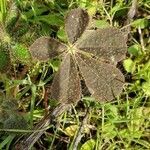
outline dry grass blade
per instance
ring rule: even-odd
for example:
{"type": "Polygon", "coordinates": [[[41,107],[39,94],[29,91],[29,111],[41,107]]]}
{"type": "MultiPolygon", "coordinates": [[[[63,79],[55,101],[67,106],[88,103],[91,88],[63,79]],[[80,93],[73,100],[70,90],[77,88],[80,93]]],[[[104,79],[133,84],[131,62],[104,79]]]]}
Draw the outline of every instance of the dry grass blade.
{"type": "Polygon", "coordinates": [[[128,23],[131,23],[129,22],[133,19],[137,12],[137,0],[132,0],[132,5],[129,10],[128,15],[128,23]]]}
{"type": "Polygon", "coordinates": [[[117,62],[125,58],[126,53],[127,49],[126,41],[124,37],[122,32],[118,29],[114,28],[104,28],[106,29],[93,30],[89,30],[85,31],[85,32],[81,38],[77,41],[76,46],[78,48],[81,50],[88,52],[93,54],[99,58],[109,61],[117,62]]]}
{"type": "Polygon", "coordinates": [[[89,21],[89,17],[87,13],[87,12],[80,8],[76,8],[78,9],[74,9],[70,11],[66,17],[65,24],[66,34],[67,32],[69,42],[72,43],[76,42],[77,40],[82,34],[85,30],[88,25],[89,21]]]}
{"type": "Polygon", "coordinates": [[[51,58],[53,58],[64,52],[64,51],[66,48],[67,47],[63,44],[62,44],[56,40],[52,38],[44,36],[39,38],[30,46],[30,51],[33,58],[41,61],[46,61],[51,58]]]}
{"type": "Polygon", "coordinates": [[[52,91],[51,93],[52,99],[56,99],[57,100],[61,103],[69,103],[76,102],[80,100],[81,94],[80,80],[78,72],[77,67],[71,55],[70,54],[66,54],[66,56],[64,58],[60,67],[60,69],[57,73],[53,81],[52,87],[52,91]]]}
{"type": "Polygon", "coordinates": [[[90,92],[95,99],[101,101],[109,101],[113,99],[114,99],[114,97],[119,95],[121,92],[123,88],[124,81],[124,77],[122,73],[116,68],[112,65],[102,62],[100,62],[92,58],[89,58],[81,55],[77,55],[77,57],[76,57],[79,67],[81,73],[90,92]]]}

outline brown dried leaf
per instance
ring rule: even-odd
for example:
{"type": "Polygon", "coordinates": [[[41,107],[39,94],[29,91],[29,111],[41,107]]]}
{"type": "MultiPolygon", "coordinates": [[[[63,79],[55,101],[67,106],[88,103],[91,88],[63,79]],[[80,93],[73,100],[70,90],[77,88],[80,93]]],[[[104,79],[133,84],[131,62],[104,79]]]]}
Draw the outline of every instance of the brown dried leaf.
{"type": "Polygon", "coordinates": [[[89,58],[85,56],[81,55],[75,55],[77,56],[76,59],[78,63],[80,71],[90,92],[95,99],[101,101],[108,101],[112,100],[115,96],[118,96],[121,92],[123,88],[124,81],[124,77],[122,73],[115,67],[113,65],[102,62],[100,62],[92,58],[89,58]]]}
{"type": "Polygon", "coordinates": [[[108,28],[96,30],[88,30],[84,32],[82,37],[77,41],[76,46],[77,48],[86,52],[92,53],[95,56],[102,59],[112,62],[118,62],[125,58],[126,52],[127,52],[127,48],[126,41],[121,31],[118,29],[111,27],[113,28],[108,28]]]}
{"type": "Polygon", "coordinates": [[[66,46],[63,44],[54,39],[49,37],[44,36],[39,38],[30,46],[29,50],[30,49],[31,54],[33,58],[41,61],[47,61],[48,59],[53,58],[64,52],[65,49],[66,51],[66,46]]]}
{"type": "Polygon", "coordinates": [[[89,17],[87,12],[80,8],[76,8],[78,9],[74,9],[70,11],[66,17],[65,24],[65,29],[68,36],[68,39],[71,44],[72,42],[72,44],[76,42],[77,40],[82,34],[85,30],[88,25],[89,21],[89,17]]]}
{"type": "Polygon", "coordinates": [[[51,94],[52,98],[57,100],[61,103],[70,103],[79,101],[81,97],[81,93],[80,80],[76,64],[73,59],[71,55],[67,53],[63,60],[59,70],[56,75],[53,81],[51,94]]]}

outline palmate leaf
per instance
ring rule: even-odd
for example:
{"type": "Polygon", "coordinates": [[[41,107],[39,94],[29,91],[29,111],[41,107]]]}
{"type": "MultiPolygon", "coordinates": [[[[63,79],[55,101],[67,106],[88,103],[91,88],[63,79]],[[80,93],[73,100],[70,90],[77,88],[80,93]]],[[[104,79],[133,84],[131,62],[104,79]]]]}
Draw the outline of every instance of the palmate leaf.
{"type": "Polygon", "coordinates": [[[99,101],[107,101],[111,100],[116,96],[120,94],[123,88],[124,78],[123,74],[118,70],[114,64],[122,60],[125,56],[127,49],[125,37],[122,32],[118,29],[112,27],[103,29],[93,30],[87,30],[89,22],[89,17],[86,11],[82,10],[81,8],[77,8],[70,11],[67,15],[65,21],[65,28],[68,38],[68,45],[64,45],[53,39],[46,37],[42,37],[36,40],[30,48],[31,53],[33,57],[39,60],[46,60],[55,56],[63,53],[62,63],[59,70],[54,78],[53,83],[51,87],[51,98],[58,100],[61,104],[68,103],[77,102],[81,97],[81,91],[80,78],[79,74],[82,76],[89,91],[94,98],[99,101]]]}

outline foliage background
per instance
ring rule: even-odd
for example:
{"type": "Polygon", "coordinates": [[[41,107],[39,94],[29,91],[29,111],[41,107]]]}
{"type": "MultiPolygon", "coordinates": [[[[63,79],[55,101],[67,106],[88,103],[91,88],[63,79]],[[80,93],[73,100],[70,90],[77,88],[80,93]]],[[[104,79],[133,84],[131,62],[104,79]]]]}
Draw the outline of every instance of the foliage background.
{"type": "MultiPolygon", "coordinates": [[[[115,0],[117,1],[95,0],[36,0],[32,1],[24,0],[0,0],[0,32],[1,36],[0,55],[0,97],[1,101],[0,108],[0,149],[11,149],[11,144],[17,140],[20,134],[32,131],[32,126],[41,120],[47,113],[49,109],[53,108],[58,104],[49,99],[49,91],[54,73],[58,70],[60,62],[58,59],[50,60],[47,63],[33,62],[28,51],[29,46],[39,37],[43,35],[47,35],[66,42],[66,36],[64,30],[64,17],[69,10],[73,8],[80,7],[86,9],[91,16],[95,19],[94,23],[97,28],[104,28],[110,26],[115,26],[121,29],[125,24],[128,11],[131,5],[131,1],[115,0]],[[23,125],[19,123],[24,121],[23,125]]],[[[93,98],[86,94],[78,104],[62,114],[57,120],[57,124],[51,124],[38,142],[34,145],[34,149],[75,149],[75,143],[79,128],[83,125],[84,129],[82,134],[82,138],[78,143],[78,149],[84,150],[115,149],[150,149],[150,132],[149,130],[150,124],[149,120],[150,116],[150,107],[149,103],[150,97],[150,44],[149,36],[150,2],[147,0],[139,0],[137,13],[131,23],[131,30],[127,45],[128,45],[128,51],[126,59],[118,64],[124,74],[126,81],[122,94],[111,102],[101,104],[93,100],[93,98]],[[88,109],[88,117],[84,120],[86,113],[88,109]]]]}

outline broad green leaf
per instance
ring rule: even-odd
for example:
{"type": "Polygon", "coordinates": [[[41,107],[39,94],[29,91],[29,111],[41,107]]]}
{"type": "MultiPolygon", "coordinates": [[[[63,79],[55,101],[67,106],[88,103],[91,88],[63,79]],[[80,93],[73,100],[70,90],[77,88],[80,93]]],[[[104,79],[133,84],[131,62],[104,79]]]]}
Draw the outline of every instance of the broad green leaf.
{"type": "Polygon", "coordinates": [[[59,70],[56,75],[53,81],[51,95],[52,99],[59,100],[60,103],[71,103],[79,101],[81,97],[81,93],[80,80],[76,64],[74,61],[74,60],[70,54],[66,54],[66,55],[63,59],[62,63],[59,70]]]}
{"type": "Polygon", "coordinates": [[[138,132],[140,129],[142,124],[143,125],[144,122],[146,117],[148,118],[148,116],[144,115],[144,107],[140,107],[138,108],[133,109],[129,112],[132,112],[130,113],[131,117],[131,120],[129,124],[128,122],[128,129],[131,131],[137,132],[136,131],[138,132]]]}
{"type": "Polygon", "coordinates": [[[135,63],[131,60],[133,59],[127,58],[129,59],[125,59],[123,62],[123,65],[125,69],[128,73],[133,73],[135,70],[135,63]]]}
{"type": "Polygon", "coordinates": [[[117,132],[115,130],[115,125],[109,122],[107,123],[105,123],[102,130],[102,134],[103,138],[108,140],[109,139],[113,139],[117,134],[117,132]]]}
{"type": "Polygon", "coordinates": [[[80,150],[94,150],[96,143],[97,142],[93,139],[91,139],[87,141],[81,146],[80,150]]]}
{"type": "Polygon", "coordinates": [[[112,119],[110,120],[114,121],[119,119],[119,111],[117,106],[115,105],[113,105],[109,103],[105,105],[105,111],[109,119],[112,119]]]}
{"type": "Polygon", "coordinates": [[[82,34],[85,30],[88,25],[89,21],[89,17],[87,13],[87,12],[80,8],[76,8],[78,9],[74,9],[70,11],[66,17],[65,24],[65,29],[68,37],[68,41],[71,43],[73,43],[77,41],[78,39],[82,34]]]}
{"type": "Polygon", "coordinates": [[[56,70],[57,72],[58,70],[61,62],[60,61],[60,60],[55,59],[57,60],[52,60],[52,63],[51,61],[50,65],[55,73],[56,70]]]}
{"type": "Polygon", "coordinates": [[[66,42],[67,42],[67,36],[65,30],[62,28],[61,27],[57,33],[58,38],[63,41],[66,42]]]}
{"type": "Polygon", "coordinates": [[[124,82],[124,77],[123,75],[117,68],[112,65],[102,62],[100,62],[92,58],[89,58],[85,56],[81,55],[80,56],[78,55],[76,59],[77,59],[78,65],[81,73],[85,81],[85,83],[93,97],[97,100],[100,101],[108,101],[114,99],[114,97],[120,94],[121,93],[124,82]]]}
{"type": "Polygon", "coordinates": [[[94,27],[101,28],[105,28],[110,27],[110,24],[105,20],[95,20],[94,23],[94,27]]]}
{"type": "Polygon", "coordinates": [[[12,50],[12,54],[14,58],[15,61],[18,61],[24,63],[29,63],[31,61],[31,57],[29,52],[27,48],[24,46],[20,44],[16,44],[13,48],[12,50]]]}
{"type": "Polygon", "coordinates": [[[141,47],[140,49],[139,45],[135,44],[136,45],[133,45],[128,48],[128,52],[132,55],[134,56],[138,56],[141,52],[141,47]]]}
{"type": "Polygon", "coordinates": [[[141,18],[143,19],[138,19],[131,23],[133,24],[130,24],[134,27],[139,28],[139,26],[142,30],[143,29],[150,25],[149,20],[145,18],[141,18]]]}
{"type": "Polygon", "coordinates": [[[104,28],[106,29],[90,30],[85,31],[81,38],[77,41],[76,46],[79,49],[90,53],[98,58],[110,61],[111,62],[118,62],[125,58],[127,49],[126,41],[122,33],[119,29],[113,28],[104,28]]]}
{"type": "Polygon", "coordinates": [[[53,58],[57,56],[63,52],[66,48],[67,47],[63,44],[62,44],[56,40],[52,38],[44,36],[42,37],[41,37],[34,42],[30,47],[30,51],[33,58],[41,61],[46,61],[51,58],[53,58]]]}
{"type": "Polygon", "coordinates": [[[123,7],[121,3],[116,3],[116,5],[112,8],[111,9],[110,14],[113,15],[119,10],[123,8],[121,7],[123,7]]]}

